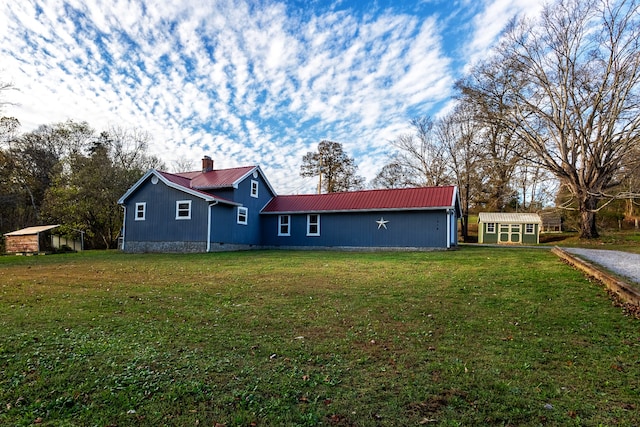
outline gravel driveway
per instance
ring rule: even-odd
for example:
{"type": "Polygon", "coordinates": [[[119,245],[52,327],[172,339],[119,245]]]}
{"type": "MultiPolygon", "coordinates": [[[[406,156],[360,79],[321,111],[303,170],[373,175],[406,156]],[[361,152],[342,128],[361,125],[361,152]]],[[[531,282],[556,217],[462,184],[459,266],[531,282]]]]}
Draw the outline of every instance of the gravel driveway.
{"type": "Polygon", "coordinates": [[[576,248],[571,248],[563,247],[562,249],[567,252],[578,256],[589,262],[599,265],[619,275],[627,278],[640,285],[640,254],[629,253],[620,251],[576,248]]]}

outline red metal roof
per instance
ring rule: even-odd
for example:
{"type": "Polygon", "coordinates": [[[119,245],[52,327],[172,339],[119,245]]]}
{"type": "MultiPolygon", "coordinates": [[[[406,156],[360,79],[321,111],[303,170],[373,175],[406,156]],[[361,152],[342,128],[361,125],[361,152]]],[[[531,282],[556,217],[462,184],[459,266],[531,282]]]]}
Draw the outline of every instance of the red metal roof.
{"type": "Polygon", "coordinates": [[[156,171],[160,174],[165,178],[171,182],[175,184],[179,185],[183,187],[190,188],[190,179],[184,177],[177,174],[174,174],[162,171],[156,171]]]}
{"type": "Polygon", "coordinates": [[[455,207],[455,186],[446,186],[444,187],[428,187],[397,189],[369,190],[352,192],[332,193],[317,195],[298,195],[276,196],[268,203],[262,211],[264,213],[328,212],[353,211],[412,209],[416,210],[455,207]]]}
{"type": "Polygon", "coordinates": [[[241,167],[216,170],[212,170],[208,172],[197,171],[191,172],[176,173],[174,175],[190,180],[188,187],[195,189],[215,189],[232,187],[242,178],[257,168],[254,166],[247,166],[245,167],[241,167]]]}
{"type": "MultiPolygon", "coordinates": [[[[172,183],[182,187],[188,189],[193,192],[198,193],[204,196],[218,200],[222,202],[231,203],[235,204],[235,202],[216,196],[206,192],[201,189],[192,187],[192,182],[193,180],[181,175],[185,175],[184,173],[178,174],[174,174],[166,172],[160,171],[156,171],[163,177],[172,183]]],[[[203,172],[198,172],[201,174],[203,172]]]]}

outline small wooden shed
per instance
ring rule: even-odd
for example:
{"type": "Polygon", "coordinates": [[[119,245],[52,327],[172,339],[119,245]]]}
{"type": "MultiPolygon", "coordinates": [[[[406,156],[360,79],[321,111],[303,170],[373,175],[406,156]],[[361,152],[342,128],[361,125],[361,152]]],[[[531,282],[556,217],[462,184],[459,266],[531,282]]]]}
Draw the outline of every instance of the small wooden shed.
{"type": "Polygon", "coordinates": [[[5,244],[6,253],[38,253],[50,251],[54,249],[58,249],[64,245],[68,246],[74,250],[82,250],[82,243],[71,239],[51,234],[51,231],[60,225],[44,225],[30,227],[4,234],[6,239],[5,244]]]}
{"type": "Polygon", "coordinates": [[[540,215],[542,222],[541,233],[558,233],[562,232],[562,218],[560,214],[555,212],[541,212],[540,215]]]}
{"type": "Polygon", "coordinates": [[[478,222],[478,243],[519,244],[538,244],[542,221],[539,215],[535,213],[479,213],[478,222]]]}

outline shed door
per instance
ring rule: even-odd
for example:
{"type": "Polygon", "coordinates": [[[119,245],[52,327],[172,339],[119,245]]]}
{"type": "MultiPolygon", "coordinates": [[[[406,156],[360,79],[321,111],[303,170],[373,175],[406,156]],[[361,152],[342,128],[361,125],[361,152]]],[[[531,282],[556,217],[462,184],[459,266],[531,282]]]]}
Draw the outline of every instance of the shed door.
{"type": "Polygon", "coordinates": [[[511,224],[510,241],[512,243],[521,243],[521,230],[522,224],[511,224]]]}
{"type": "Polygon", "coordinates": [[[521,243],[521,224],[500,224],[499,237],[499,243],[521,243]]]}

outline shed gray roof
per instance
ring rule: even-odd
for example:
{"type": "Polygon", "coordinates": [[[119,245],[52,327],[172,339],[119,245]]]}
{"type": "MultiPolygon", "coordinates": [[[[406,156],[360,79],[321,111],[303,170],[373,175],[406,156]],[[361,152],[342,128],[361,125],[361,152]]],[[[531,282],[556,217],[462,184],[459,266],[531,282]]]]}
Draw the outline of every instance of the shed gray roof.
{"type": "Polygon", "coordinates": [[[29,227],[19,230],[4,234],[6,236],[30,235],[37,234],[60,226],[58,225],[45,225],[43,226],[37,226],[29,227]]]}
{"type": "Polygon", "coordinates": [[[535,223],[541,224],[542,221],[539,215],[535,213],[497,213],[483,212],[479,214],[479,222],[486,223],[530,223],[528,224],[535,223]]]}

